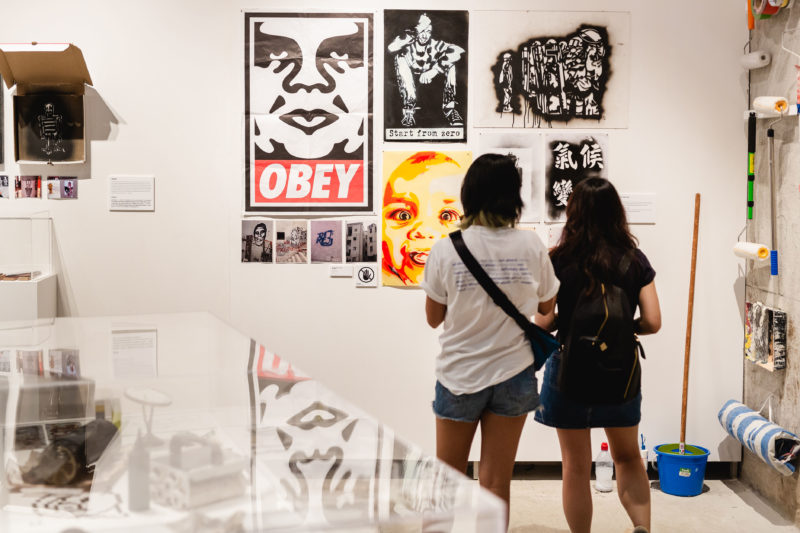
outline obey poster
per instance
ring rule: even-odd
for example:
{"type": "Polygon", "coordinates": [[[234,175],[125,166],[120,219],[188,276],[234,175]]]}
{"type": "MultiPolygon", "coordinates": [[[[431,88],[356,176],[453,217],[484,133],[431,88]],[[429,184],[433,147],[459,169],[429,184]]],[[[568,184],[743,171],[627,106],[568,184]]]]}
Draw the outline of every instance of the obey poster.
{"type": "Polygon", "coordinates": [[[245,12],[245,68],[246,163],[245,212],[317,213],[372,211],[371,131],[372,127],[372,14],[322,13],[265,13],[245,12]]]}

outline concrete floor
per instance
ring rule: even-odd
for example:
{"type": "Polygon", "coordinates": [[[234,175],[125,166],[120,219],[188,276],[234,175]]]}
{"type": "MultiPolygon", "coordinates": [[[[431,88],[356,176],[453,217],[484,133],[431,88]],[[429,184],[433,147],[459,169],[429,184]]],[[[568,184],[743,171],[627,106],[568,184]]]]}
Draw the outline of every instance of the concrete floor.
{"type": "MultiPolygon", "coordinates": [[[[656,482],[651,481],[652,523],[652,533],[691,533],[695,532],[746,533],[796,533],[800,531],[789,519],[780,515],[762,498],[737,480],[706,479],[702,495],[687,498],[668,495],[660,491],[656,482]]],[[[561,506],[561,481],[554,479],[534,479],[530,480],[513,480],[511,488],[510,533],[570,533],[561,506]]],[[[593,533],[622,533],[632,526],[614,491],[610,493],[599,493],[593,490],[593,533]]]]}

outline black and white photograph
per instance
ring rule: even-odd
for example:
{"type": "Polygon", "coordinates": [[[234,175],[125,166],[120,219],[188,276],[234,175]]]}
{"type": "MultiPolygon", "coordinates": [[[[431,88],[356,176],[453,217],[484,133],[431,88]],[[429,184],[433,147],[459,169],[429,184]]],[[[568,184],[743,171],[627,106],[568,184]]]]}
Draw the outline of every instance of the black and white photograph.
{"type": "Polygon", "coordinates": [[[401,10],[384,10],[384,141],[403,142],[435,141],[450,142],[466,142],[469,13],[465,11],[401,10]]]}
{"type": "Polygon", "coordinates": [[[0,199],[9,199],[11,194],[9,184],[9,177],[6,175],[0,175],[0,199]]]}
{"type": "Polygon", "coordinates": [[[485,11],[480,13],[483,31],[474,33],[472,43],[472,69],[479,69],[486,74],[477,77],[473,94],[476,104],[473,108],[476,127],[550,128],[624,128],[628,125],[629,65],[629,14],[621,12],[593,12],[485,11]]]}
{"type": "Polygon", "coordinates": [[[590,134],[559,133],[545,135],[545,188],[546,222],[563,222],[566,218],[566,208],[567,202],[575,186],[581,181],[589,177],[600,177],[608,179],[607,155],[608,151],[608,134],[590,134]]]}
{"type": "Polygon", "coordinates": [[[377,225],[376,221],[360,221],[348,220],[346,223],[346,229],[345,233],[346,239],[345,243],[346,263],[377,262],[378,249],[380,242],[377,225]]]}
{"type": "Polygon", "coordinates": [[[85,139],[83,95],[52,94],[14,95],[14,112],[17,143],[17,160],[36,162],[79,162],[85,159],[85,139]]]}
{"type": "Polygon", "coordinates": [[[242,221],[242,262],[250,262],[273,263],[273,244],[274,240],[273,235],[274,221],[265,219],[246,219],[242,221]]]}
{"type": "Polygon", "coordinates": [[[15,198],[41,198],[41,176],[15,176],[15,198]]]}
{"type": "Polygon", "coordinates": [[[245,212],[318,213],[372,211],[372,83],[373,15],[369,13],[262,13],[246,12],[245,17],[245,212]]]}

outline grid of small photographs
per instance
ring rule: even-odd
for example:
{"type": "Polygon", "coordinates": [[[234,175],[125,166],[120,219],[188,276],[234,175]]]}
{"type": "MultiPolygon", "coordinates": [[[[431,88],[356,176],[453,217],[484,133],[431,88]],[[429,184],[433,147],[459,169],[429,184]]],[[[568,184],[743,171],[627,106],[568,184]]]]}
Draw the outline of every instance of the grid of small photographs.
{"type": "Polygon", "coordinates": [[[356,217],[351,219],[273,219],[251,218],[243,219],[241,229],[241,262],[271,263],[280,264],[309,264],[376,263],[380,244],[377,222],[374,217],[356,217]]]}
{"type": "Polygon", "coordinates": [[[78,178],[74,176],[46,176],[44,184],[42,176],[22,175],[13,177],[13,192],[11,188],[11,178],[7,175],[0,175],[0,200],[13,198],[22,199],[38,199],[42,198],[55,199],[78,199],[78,178]]]}
{"type": "Polygon", "coordinates": [[[0,375],[19,374],[41,376],[53,378],[80,378],[80,362],[79,349],[50,349],[45,357],[44,350],[16,350],[16,354],[12,349],[0,349],[0,375]]]}

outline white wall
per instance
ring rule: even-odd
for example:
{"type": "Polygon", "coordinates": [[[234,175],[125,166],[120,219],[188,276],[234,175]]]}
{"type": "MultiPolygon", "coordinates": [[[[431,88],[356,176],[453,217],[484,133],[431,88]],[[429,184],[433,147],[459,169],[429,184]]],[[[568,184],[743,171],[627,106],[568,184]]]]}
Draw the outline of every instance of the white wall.
{"type": "MultiPolygon", "coordinates": [[[[327,265],[264,265],[239,263],[243,173],[243,8],[280,9],[285,1],[83,1],[80,2],[34,1],[5,6],[0,28],[3,42],[73,42],[83,50],[95,86],[87,94],[89,162],[74,169],[81,177],[78,201],[18,200],[0,203],[0,214],[47,209],[53,214],[60,269],[60,308],[63,314],[84,316],[196,310],[210,310],[281,354],[428,450],[433,450],[433,359],[438,350],[437,334],[424,324],[422,291],[354,288],[352,280],[327,278],[327,265]],[[110,213],[107,208],[108,177],[115,174],[151,174],[156,176],[156,213],[110,213]]],[[[650,444],[678,441],[694,192],[703,194],[689,401],[688,442],[712,448],[712,459],[737,460],[739,447],[717,451],[725,436],[715,419],[717,409],[730,397],[741,398],[741,266],[729,250],[744,222],[744,77],[737,63],[746,37],[744,7],[728,0],[690,1],[580,0],[559,2],[560,9],[630,11],[630,127],[610,132],[611,178],[621,191],[657,193],[658,224],[633,228],[656,270],[664,317],[663,331],[646,341],[643,430],[650,444]]],[[[530,423],[520,449],[519,460],[558,460],[554,433],[530,423]]],[[[431,8],[431,2],[352,1],[334,4],[350,11],[390,8],[431,8]]],[[[378,133],[382,119],[382,53],[375,52],[375,123],[378,133]]],[[[491,5],[498,9],[553,9],[552,1],[499,0],[491,5]]],[[[437,1],[440,9],[482,9],[485,1],[437,1]]],[[[325,8],[333,2],[296,0],[291,9],[325,8]]],[[[28,165],[21,173],[63,174],[71,171],[28,165]]],[[[471,32],[481,31],[480,11],[470,13],[471,32]]],[[[380,137],[375,137],[376,180],[380,180],[380,137]]],[[[376,12],[375,42],[382,43],[381,11],[376,12]]],[[[5,133],[11,133],[9,95],[6,91],[5,133]]],[[[471,77],[489,67],[470,63],[471,77]]],[[[6,161],[12,159],[11,141],[5,140],[6,161]]],[[[7,174],[19,174],[16,164],[5,164],[7,174]]]]}

